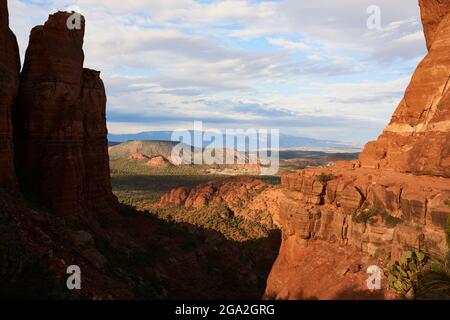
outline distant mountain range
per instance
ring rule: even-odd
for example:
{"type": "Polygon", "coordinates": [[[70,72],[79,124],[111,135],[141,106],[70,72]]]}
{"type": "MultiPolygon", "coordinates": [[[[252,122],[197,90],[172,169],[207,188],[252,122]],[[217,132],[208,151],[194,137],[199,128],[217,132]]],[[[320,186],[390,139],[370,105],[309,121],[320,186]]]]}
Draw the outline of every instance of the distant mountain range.
{"type": "MultiPolygon", "coordinates": [[[[360,146],[336,141],[324,140],[280,134],[279,147],[281,149],[297,149],[338,150],[358,151],[362,148],[360,146]]],[[[149,132],[143,132],[135,134],[109,134],[108,137],[110,144],[119,143],[130,141],[143,141],[147,140],[158,141],[180,141],[176,139],[172,139],[172,131],[151,131],[149,132]]],[[[195,131],[189,131],[191,138],[191,145],[200,148],[204,148],[208,146],[209,142],[194,142],[195,131]]],[[[243,138],[241,141],[237,143],[237,150],[245,150],[246,148],[243,138]]],[[[222,133],[223,141],[228,137],[222,133]]],[[[244,137],[239,135],[238,139],[244,137]]],[[[251,139],[256,139],[256,137],[252,137],[251,139]]],[[[270,142],[268,147],[270,148],[270,142]]],[[[247,139],[247,144],[249,143],[247,139]]]]}

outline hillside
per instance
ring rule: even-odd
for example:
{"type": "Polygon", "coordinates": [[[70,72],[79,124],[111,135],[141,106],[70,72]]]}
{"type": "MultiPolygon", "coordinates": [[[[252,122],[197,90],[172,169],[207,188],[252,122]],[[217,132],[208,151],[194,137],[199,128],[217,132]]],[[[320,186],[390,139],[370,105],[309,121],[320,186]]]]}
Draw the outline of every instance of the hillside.
{"type": "MultiPolygon", "coordinates": [[[[279,147],[283,149],[310,148],[323,149],[350,150],[357,153],[360,149],[360,146],[350,144],[344,142],[324,140],[296,136],[283,134],[280,134],[279,139],[279,147]]],[[[109,134],[108,139],[112,141],[123,142],[138,140],[172,141],[172,131],[151,131],[149,132],[143,132],[135,134],[109,134]]],[[[237,150],[245,150],[245,145],[241,144],[236,145],[237,150]]],[[[197,145],[193,143],[196,147],[203,148],[207,147],[207,143],[203,142],[203,145],[197,145]]],[[[194,141],[194,131],[189,131],[191,137],[191,141],[194,141]]],[[[222,134],[224,142],[227,139],[232,137],[222,134]]],[[[244,135],[235,135],[238,137],[242,137],[244,135]]]]}
{"type": "Polygon", "coordinates": [[[171,159],[172,150],[179,142],[165,141],[128,141],[130,142],[121,143],[110,147],[109,150],[110,160],[126,159],[130,158],[130,156],[139,154],[144,156],[150,159],[154,157],[161,156],[167,159],[171,159]]]}
{"type": "MultiPolygon", "coordinates": [[[[212,174],[235,175],[246,174],[255,175],[259,174],[260,168],[260,164],[249,164],[249,160],[248,153],[234,151],[230,151],[233,155],[235,164],[220,164],[208,165],[204,164],[189,166],[186,165],[194,163],[194,155],[201,156],[201,152],[207,152],[214,156],[217,163],[224,163],[228,148],[222,150],[223,158],[221,159],[218,153],[210,149],[191,148],[192,152],[190,160],[186,159],[181,164],[172,159],[172,151],[179,142],[165,141],[137,140],[139,141],[129,141],[119,144],[113,145],[108,148],[109,152],[111,168],[113,173],[127,174],[140,173],[154,173],[161,174],[163,171],[169,174],[178,174],[188,172],[192,174],[212,174]],[[150,169],[167,169],[160,172],[150,169]]],[[[279,154],[280,158],[280,169],[279,174],[289,172],[308,167],[316,167],[329,166],[338,161],[345,160],[352,160],[357,159],[358,153],[333,153],[318,151],[296,150],[280,150],[279,154]]]]}

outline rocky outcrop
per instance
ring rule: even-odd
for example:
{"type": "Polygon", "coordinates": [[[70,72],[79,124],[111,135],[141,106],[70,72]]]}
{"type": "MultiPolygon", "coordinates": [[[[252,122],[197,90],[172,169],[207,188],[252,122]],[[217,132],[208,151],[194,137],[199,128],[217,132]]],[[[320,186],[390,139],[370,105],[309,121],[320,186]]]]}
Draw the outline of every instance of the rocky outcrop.
{"type": "Polygon", "coordinates": [[[446,0],[419,0],[419,4],[422,14],[422,22],[427,44],[427,48],[430,49],[434,41],[437,30],[440,24],[443,19],[450,11],[450,1],[446,0]]]}
{"type": "MultiPolygon", "coordinates": [[[[367,290],[366,281],[368,276],[366,271],[369,266],[380,264],[377,259],[363,254],[356,249],[348,246],[344,247],[339,247],[328,242],[320,241],[307,241],[294,237],[289,237],[284,242],[278,258],[272,269],[264,299],[303,300],[378,300],[394,298],[383,285],[382,290],[372,291],[367,290]]],[[[386,282],[386,277],[382,274],[382,283],[386,282]]]]}
{"type": "Polygon", "coordinates": [[[450,177],[450,57],[448,53],[450,49],[450,1],[445,1],[432,0],[420,2],[424,26],[429,52],[415,72],[403,98],[393,116],[389,124],[377,141],[368,143],[360,157],[361,166],[369,168],[384,168],[402,172],[410,172],[416,174],[450,177]]]}
{"type": "Polygon", "coordinates": [[[285,198],[280,207],[280,220],[286,237],[295,236],[304,239],[319,239],[341,244],[349,244],[371,255],[382,255],[393,258],[398,258],[404,250],[421,250],[432,256],[439,257],[446,255],[447,247],[444,230],[450,213],[450,208],[446,204],[446,200],[450,199],[450,180],[434,177],[419,177],[408,174],[397,173],[393,174],[382,170],[337,168],[320,171],[316,169],[306,170],[299,173],[284,176],[282,185],[285,198]]]}
{"type": "Polygon", "coordinates": [[[162,169],[167,168],[172,166],[171,162],[162,156],[156,156],[147,161],[146,165],[147,165],[152,168],[162,169]]]}
{"type": "MultiPolygon", "coordinates": [[[[287,299],[316,298],[320,299],[357,298],[371,298],[365,282],[368,276],[356,277],[348,272],[356,262],[365,270],[371,263],[383,268],[388,261],[399,258],[405,250],[421,251],[434,258],[442,259],[448,252],[445,231],[450,212],[450,94],[450,0],[420,0],[423,24],[429,52],[415,72],[404,96],[387,127],[377,141],[368,143],[358,161],[341,163],[330,169],[311,169],[284,176],[282,180],[282,200],[279,207],[279,220],[283,233],[283,240],[279,256],[269,277],[266,296],[287,299]],[[347,255],[356,248],[360,254],[347,255]]],[[[387,287],[384,277],[378,298],[390,298],[385,293],[387,287]]]]}
{"type": "Polygon", "coordinates": [[[86,171],[82,181],[83,191],[83,196],[90,210],[95,209],[96,212],[101,214],[108,219],[116,210],[116,199],[113,195],[111,186],[107,136],[106,115],[106,103],[107,101],[104,84],[100,77],[100,72],[88,69],[83,69],[83,81],[81,97],[81,106],[84,113],[83,124],[84,129],[83,152],[83,158],[85,165],[86,171]]]}
{"type": "Polygon", "coordinates": [[[106,133],[107,135],[105,110],[106,104],[105,90],[99,72],[83,68],[84,54],[82,49],[84,33],[84,18],[80,16],[81,28],[69,29],[66,23],[73,13],[59,12],[50,16],[44,25],[33,28],[31,33],[22,73],[19,94],[14,111],[14,125],[16,160],[16,168],[21,188],[25,193],[33,196],[60,215],[78,215],[84,212],[98,211],[104,213],[112,210],[114,204],[109,175],[109,166],[106,133]]]}
{"type": "Polygon", "coordinates": [[[299,299],[310,298],[325,299],[354,298],[388,298],[386,280],[382,281],[383,291],[370,293],[365,283],[367,267],[374,264],[383,267],[392,259],[398,259],[405,250],[421,251],[432,257],[440,259],[446,255],[448,249],[444,230],[450,213],[450,207],[446,204],[450,196],[450,179],[391,172],[387,170],[354,168],[349,163],[347,168],[340,166],[330,169],[309,169],[293,174],[283,176],[279,204],[279,221],[283,234],[283,239],[279,256],[272,270],[266,291],[266,297],[274,296],[281,299],[299,299]],[[343,271],[351,268],[355,264],[361,264],[363,271],[362,276],[354,276],[343,271]],[[348,256],[348,252],[360,252],[348,256]],[[322,263],[316,264],[319,259],[322,263]]]}
{"type": "Polygon", "coordinates": [[[173,189],[162,197],[159,205],[163,207],[172,206],[183,206],[187,209],[200,210],[207,208],[214,210],[219,213],[225,212],[230,217],[237,216],[271,227],[277,223],[279,203],[278,205],[279,194],[276,188],[260,180],[247,177],[235,177],[201,184],[193,188],[182,187],[173,189]]]}
{"type": "Polygon", "coordinates": [[[20,60],[18,47],[16,38],[9,27],[9,21],[7,4],[7,0],[0,0],[0,92],[0,187],[5,187],[9,188],[17,186],[14,171],[12,132],[11,115],[11,110],[18,91],[19,83],[20,60]]]}

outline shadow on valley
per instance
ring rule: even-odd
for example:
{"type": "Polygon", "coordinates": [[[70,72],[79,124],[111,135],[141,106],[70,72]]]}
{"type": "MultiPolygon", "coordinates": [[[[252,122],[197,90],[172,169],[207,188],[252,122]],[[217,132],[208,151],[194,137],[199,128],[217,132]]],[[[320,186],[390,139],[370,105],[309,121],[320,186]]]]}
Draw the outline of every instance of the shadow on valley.
{"type": "Polygon", "coordinates": [[[99,219],[80,217],[57,218],[46,211],[5,194],[1,193],[0,198],[0,282],[0,298],[15,299],[86,299],[90,300],[129,299],[147,299],[151,300],[172,299],[262,299],[270,269],[278,256],[281,234],[277,231],[272,231],[268,237],[244,242],[230,241],[218,232],[188,224],[162,220],[125,205],[120,205],[119,213],[99,219]],[[82,290],[68,290],[66,284],[68,265],[78,265],[82,272],[82,290]],[[22,221],[17,226],[11,221],[22,221]]]}
{"type": "Polygon", "coordinates": [[[129,206],[121,205],[121,213],[125,219],[120,225],[120,230],[132,230],[133,234],[123,234],[124,237],[133,237],[140,244],[134,248],[116,246],[108,237],[96,239],[96,248],[109,260],[105,273],[122,281],[132,282],[138,296],[147,299],[259,299],[263,296],[267,279],[273,264],[277,258],[281,240],[281,233],[273,230],[267,238],[240,242],[228,240],[218,232],[189,224],[165,221],[138,211],[129,206]]]}

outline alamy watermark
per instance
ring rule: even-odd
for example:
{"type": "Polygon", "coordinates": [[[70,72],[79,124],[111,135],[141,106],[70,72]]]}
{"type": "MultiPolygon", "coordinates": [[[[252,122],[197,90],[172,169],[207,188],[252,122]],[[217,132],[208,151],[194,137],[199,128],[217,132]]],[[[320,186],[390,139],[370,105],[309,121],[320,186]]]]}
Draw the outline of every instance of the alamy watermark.
{"type": "Polygon", "coordinates": [[[375,5],[371,5],[367,8],[366,12],[369,16],[367,20],[367,28],[371,30],[382,30],[381,12],[381,8],[379,6],[375,5]]]}
{"type": "Polygon", "coordinates": [[[69,290],[81,290],[81,268],[76,265],[72,265],[67,268],[67,269],[66,273],[70,276],[67,278],[66,285],[69,290]]]}
{"type": "Polygon", "coordinates": [[[382,286],[381,285],[382,272],[383,272],[381,268],[375,265],[370,265],[367,270],[367,274],[369,274],[369,276],[367,280],[367,288],[370,290],[381,290],[382,286]]]}
{"type": "Polygon", "coordinates": [[[66,25],[69,30],[80,30],[82,27],[82,17],[80,13],[74,12],[69,16],[69,17],[66,22],[66,25]]]}
{"type": "Polygon", "coordinates": [[[196,121],[192,130],[177,130],[172,133],[171,141],[181,141],[172,151],[171,158],[172,163],[179,165],[254,165],[258,167],[261,175],[273,175],[279,172],[279,129],[228,129],[224,130],[214,129],[210,129],[204,130],[202,121],[196,121]]]}

